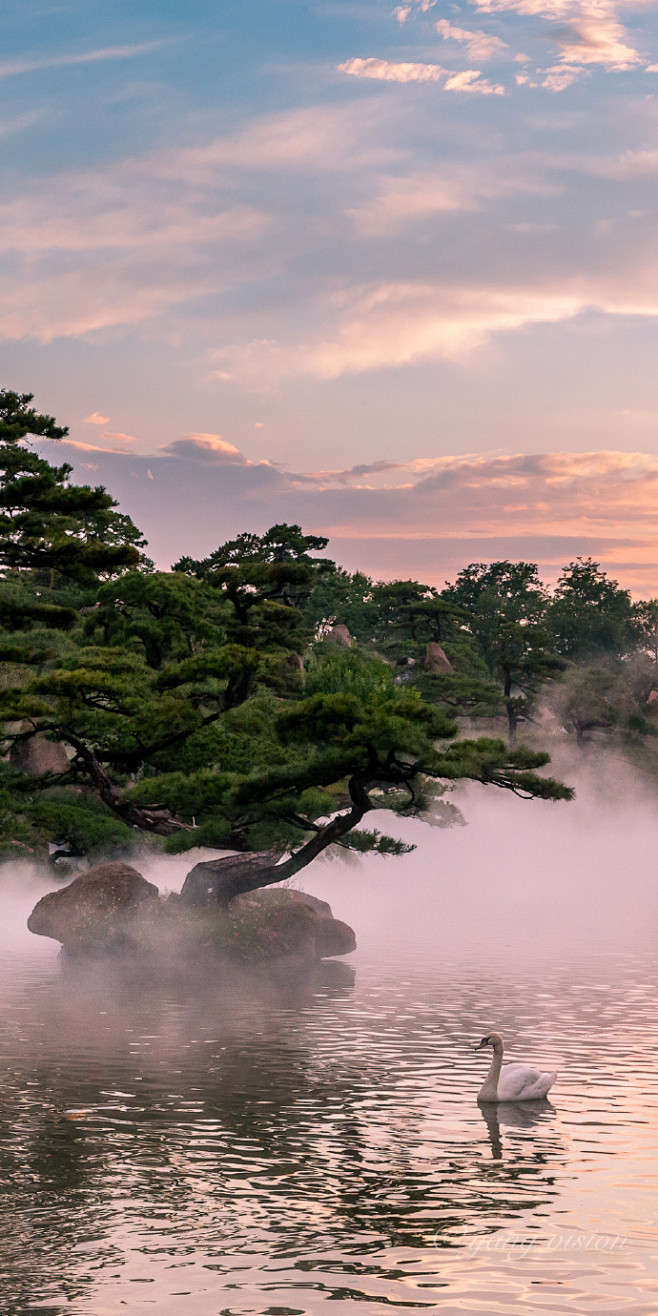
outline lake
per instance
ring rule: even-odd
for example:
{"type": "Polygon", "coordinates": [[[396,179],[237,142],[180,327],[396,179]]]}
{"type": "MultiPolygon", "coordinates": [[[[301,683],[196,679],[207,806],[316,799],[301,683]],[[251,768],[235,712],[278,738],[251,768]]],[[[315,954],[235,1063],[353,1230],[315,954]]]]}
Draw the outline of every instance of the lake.
{"type": "MultiPolygon", "coordinates": [[[[24,917],[46,885],[24,866],[4,868],[0,1033],[1,1311],[49,1316],[116,1316],[157,1311],[160,1316],[314,1313],[339,1300],[345,1316],[394,1309],[497,1314],[655,1312],[658,1287],[658,896],[655,859],[656,805],[639,784],[609,768],[582,778],[577,804],[558,806],[466,791],[463,806],[470,825],[448,831],[406,822],[399,831],[419,844],[406,859],[319,863],[299,884],[326,898],[358,931],[357,954],[298,975],[204,974],[179,968],[156,983],[133,971],[72,970],[60,961],[57,945],[24,932],[24,917]],[[475,1097],[489,1062],[472,1045],[496,1025],[514,1058],[561,1071],[547,1101],[479,1109],[475,1097]]],[[[190,860],[149,860],[140,870],[163,886],[179,886],[190,860]]]]}

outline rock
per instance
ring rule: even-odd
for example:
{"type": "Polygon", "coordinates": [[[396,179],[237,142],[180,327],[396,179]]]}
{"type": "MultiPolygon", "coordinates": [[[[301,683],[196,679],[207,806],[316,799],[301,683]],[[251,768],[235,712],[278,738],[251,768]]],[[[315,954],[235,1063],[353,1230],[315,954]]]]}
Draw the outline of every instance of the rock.
{"type": "Polygon", "coordinates": [[[320,960],[326,957],[349,954],[356,949],[355,933],[350,926],[334,917],[328,903],[304,892],[290,889],[268,890],[262,889],[236,899],[229,908],[239,915],[241,910],[252,913],[258,911],[262,920],[261,932],[270,958],[291,957],[308,961],[320,960]]]}
{"type": "Polygon", "coordinates": [[[59,773],[65,772],[69,766],[69,758],[66,747],[62,743],[46,739],[41,732],[25,740],[14,743],[10,751],[10,765],[30,777],[38,777],[48,772],[59,773]]]}
{"type": "Polygon", "coordinates": [[[289,653],[286,658],[286,667],[292,672],[298,672],[303,674],[305,670],[303,658],[298,653],[289,653]]]}
{"type": "Polygon", "coordinates": [[[335,644],[340,647],[350,648],[352,643],[349,630],[344,624],[337,624],[329,631],[326,638],[330,642],[335,644]]]}
{"type": "Polygon", "coordinates": [[[426,648],[424,666],[427,671],[435,673],[446,672],[452,672],[454,669],[443,648],[436,642],[428,642],[426,648]]]}
{"type": "Polygon", "coordinates": [[[159,895],[157,887],[143,878],[133,867],[121,862],[106,862],[98,864],[74,879],[68,886],[47,894],[37,903],[28,920],[28,927],[34,934],[55,938],[68,950],[112,950],[129,946],[133,939],[131,926],[138,911],[142,912],[146,905],[159,905],[159,895]]]}
{"type": "Polygon", "coordinates": [[[281,890],[280,895],[284,894],[290,902],[304,905],[313,910],[317,917],[327,919],[333,918],[331,907],[328,902],[324,901],[319,898],[300,890],[288,888],[281,890]]]}
{"type": "Polygon", "coordinates": [[[302,905],[312,911],[315,921],[316,958],[323,958],[329,956],[349,954],[356,949],[356,937],[353,929],[343,921],[334,918],[330,905],[326,902],[305,892],[289,889],[286,894],[292,902],[302,905]]]}

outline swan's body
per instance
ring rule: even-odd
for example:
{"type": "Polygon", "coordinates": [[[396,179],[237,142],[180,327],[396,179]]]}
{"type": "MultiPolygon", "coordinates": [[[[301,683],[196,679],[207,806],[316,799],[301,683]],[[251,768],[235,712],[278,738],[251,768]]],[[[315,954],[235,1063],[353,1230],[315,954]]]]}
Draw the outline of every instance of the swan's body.
{"type": "Polygon", "coordinates": [[[515,1063],[502,1066],[504,1048],[502,1038],[494,1032],[481,1040],[476,1049],[491,1045],[493,1049],[492,1063],[484,1083],[478,1094],[478,1102],[495,1102],[535,1100],[544,1098],[556,1080],[557,1072],[542,1072],[531,1066],[515,1063]]]}

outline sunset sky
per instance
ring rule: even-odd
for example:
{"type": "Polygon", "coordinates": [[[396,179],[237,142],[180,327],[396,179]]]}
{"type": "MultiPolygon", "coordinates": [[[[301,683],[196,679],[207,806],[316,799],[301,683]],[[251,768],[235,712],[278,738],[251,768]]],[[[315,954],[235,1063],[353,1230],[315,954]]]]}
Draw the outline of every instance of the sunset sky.
{"type": "Polygon", "coordinates": [[[159,566],[183,553],[204,554],[240,530],[261,530],[283,518],[330,537],[333,558],[381,577],[412,576],[440,585],[469,561],[505,557],[535,560],[548,581],[576,554],[591,554],[638,595],[658,594],[658,4],[605,0],[406,0],[103,0],[7,0],[0,21],[2,188],[0,194],[0,383],[36,394],[37,405],[71,426],[70,442],[39,450],[74,462],[76,479],[105,484],[147,534],[159,566]]]}

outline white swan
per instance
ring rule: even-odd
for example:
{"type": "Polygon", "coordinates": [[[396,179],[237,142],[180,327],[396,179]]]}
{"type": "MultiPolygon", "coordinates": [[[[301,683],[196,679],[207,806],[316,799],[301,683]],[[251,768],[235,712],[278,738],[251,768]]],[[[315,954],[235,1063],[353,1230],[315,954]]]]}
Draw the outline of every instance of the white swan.
{"type": "Polygon", "coordinates": [[[557,1072],[542,1072],[530,1066],[518,1063],[502,1065],[504,1047],[502,1039],[496,1032],[482,1038],[476,1046],[475,1051],[488,1046],[493,1046],[493,1056],[491,1065],[484,1083],[478,1094],[478,1102],[494,1102],[535,1100],[544,1098],[556,1080],[557,1072]]]}

